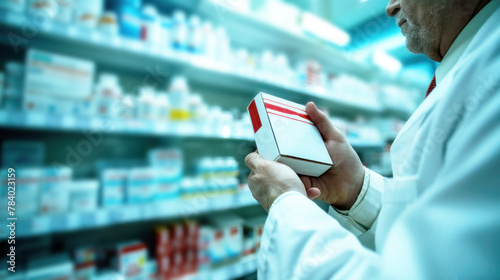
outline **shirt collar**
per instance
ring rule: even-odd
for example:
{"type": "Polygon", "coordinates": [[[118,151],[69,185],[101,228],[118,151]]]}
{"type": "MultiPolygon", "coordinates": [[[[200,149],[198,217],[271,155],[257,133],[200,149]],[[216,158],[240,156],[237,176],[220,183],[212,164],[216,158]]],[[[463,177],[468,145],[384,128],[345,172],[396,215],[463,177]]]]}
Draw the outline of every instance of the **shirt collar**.
{"type": "Polygon", "coordinates": [[[465,27],[457,37],[451,46],[443,59],[437,68],[435,74],[436,82],[438,85],[457,63],[471,42],[475,35],[489,18],[500,6],[500,0],[493,0],[485,6],[465,27]]]}

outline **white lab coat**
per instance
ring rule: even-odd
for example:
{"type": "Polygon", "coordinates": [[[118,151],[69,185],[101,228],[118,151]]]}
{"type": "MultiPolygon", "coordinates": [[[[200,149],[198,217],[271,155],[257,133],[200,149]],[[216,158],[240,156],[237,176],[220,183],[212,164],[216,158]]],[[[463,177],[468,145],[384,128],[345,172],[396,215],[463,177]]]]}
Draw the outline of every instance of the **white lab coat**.
{"type": "Polygon", "coordinates": [[[500,8],[483,25],[457,63],[407,122],[397,137],[391,149],[394,179],[385,179],[370,171],[368,196],[376,202],[367,203],[354,213],[335,219],[298,192],[288,192],[280,196],[272,205],[265,226],[258,264],[258,279],[489,279],[500,279],[500,8]],[[369,235],[375,236],[375,251],[365,248],[351,231],[363,234],[364,241],[370,241],[369,235]],[[376,207],[377,199],[382,209],[376,207]]]}

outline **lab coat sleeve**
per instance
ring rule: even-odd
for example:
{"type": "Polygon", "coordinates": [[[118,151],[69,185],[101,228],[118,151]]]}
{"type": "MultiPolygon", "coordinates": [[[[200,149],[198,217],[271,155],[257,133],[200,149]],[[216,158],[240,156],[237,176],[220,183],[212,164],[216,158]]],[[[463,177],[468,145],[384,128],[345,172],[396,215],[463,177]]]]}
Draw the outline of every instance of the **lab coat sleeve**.
{"type": "Polygon", "coordinates": [[[387,179],[365,167],[365,176],[362,188],[356,201],[353,205],[350,210],[342,211],[344,210],[338,210],[333,207],[329,212],[329,214],[338,220],[340,224],[353,233],[358,236],[362,235],[369,231],[373,232],[372,228],[377,218],[382,206],[382,196],[385,183],[387,179]]]}
{"type": "Polygon", "coordinates": [[[258,279],[347,279],[353,277],[360,279],[366,279],[378,275],[378,258],[376,254],[362,245],[355,236],[343,227],[334,219],[322,210],[313,202],[298,192],[290,191],[277,198],[271,207],[269,215],[264,228],[264,235],[259,254],[258,279]]]}
{"type": "Polygon", "coordinates": [[[346,211],[338,210],[333,207],[330,208],[328,213],[340,223],[345,228],[358,237],[361,243],[366,247],[375,250],[375,237],[376,221],[382,205],[382,197],[384,186],[389,179],[383,177],[367,168],[365,168],[365,176],[363,185],[359,195],[356,201],[351,208],[352,209],[346,211]]]}

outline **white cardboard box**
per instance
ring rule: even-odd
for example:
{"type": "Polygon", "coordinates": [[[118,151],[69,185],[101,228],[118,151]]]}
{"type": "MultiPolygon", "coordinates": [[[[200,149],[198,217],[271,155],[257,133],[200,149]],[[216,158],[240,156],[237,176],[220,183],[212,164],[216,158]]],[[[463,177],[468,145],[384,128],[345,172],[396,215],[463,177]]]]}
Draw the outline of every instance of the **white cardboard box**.
{"type": "Polygon", "coordinates": [[[247,109],[250,115],[255,135],[255,139],[259,154],[265,159],[279,162],[291,167],[297,174],[312,176],[316,177],[321,175],[332,166],[332,162],[321,135],[316,127],[306,114],[305,106],[261,92],[254,99],[249,105],[247,109]]]}
{"type": "Polygon", "coordinates": [[[46,113],[69,114],[75,113],[77,105],[82,104],[91,98],[95,66],[94,62],[35,49],[29,49],[27,53],[26,62],[26,74],[25,79],[23,109],[30,111],[34,110],[46,113]]]}
{"type": "Polygon", "coordinates": [[[125,279],[130,280],[142,280],[147,279],[146,263],[148,254],[146,245],[144,243],[137,241],[133,241],[118,245],[118,270],[125,279]]]}

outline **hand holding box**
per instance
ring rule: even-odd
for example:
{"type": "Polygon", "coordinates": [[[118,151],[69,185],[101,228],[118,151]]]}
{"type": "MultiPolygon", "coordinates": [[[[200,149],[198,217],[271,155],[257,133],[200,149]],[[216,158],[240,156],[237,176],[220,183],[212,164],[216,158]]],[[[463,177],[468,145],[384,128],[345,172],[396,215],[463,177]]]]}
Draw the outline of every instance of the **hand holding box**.
{"type": "Polygon", "coordinates": [[[305,106],[266,94],[261,92],[254,99],[247,108],[250,115],[255,135],[256,144],[260,155],[265,159],[280,162],[290,167],[298,174],[318,177],[331,168],[333,164],[320,133],[313,122],[309,118],[305,110],[305,106]]]}

